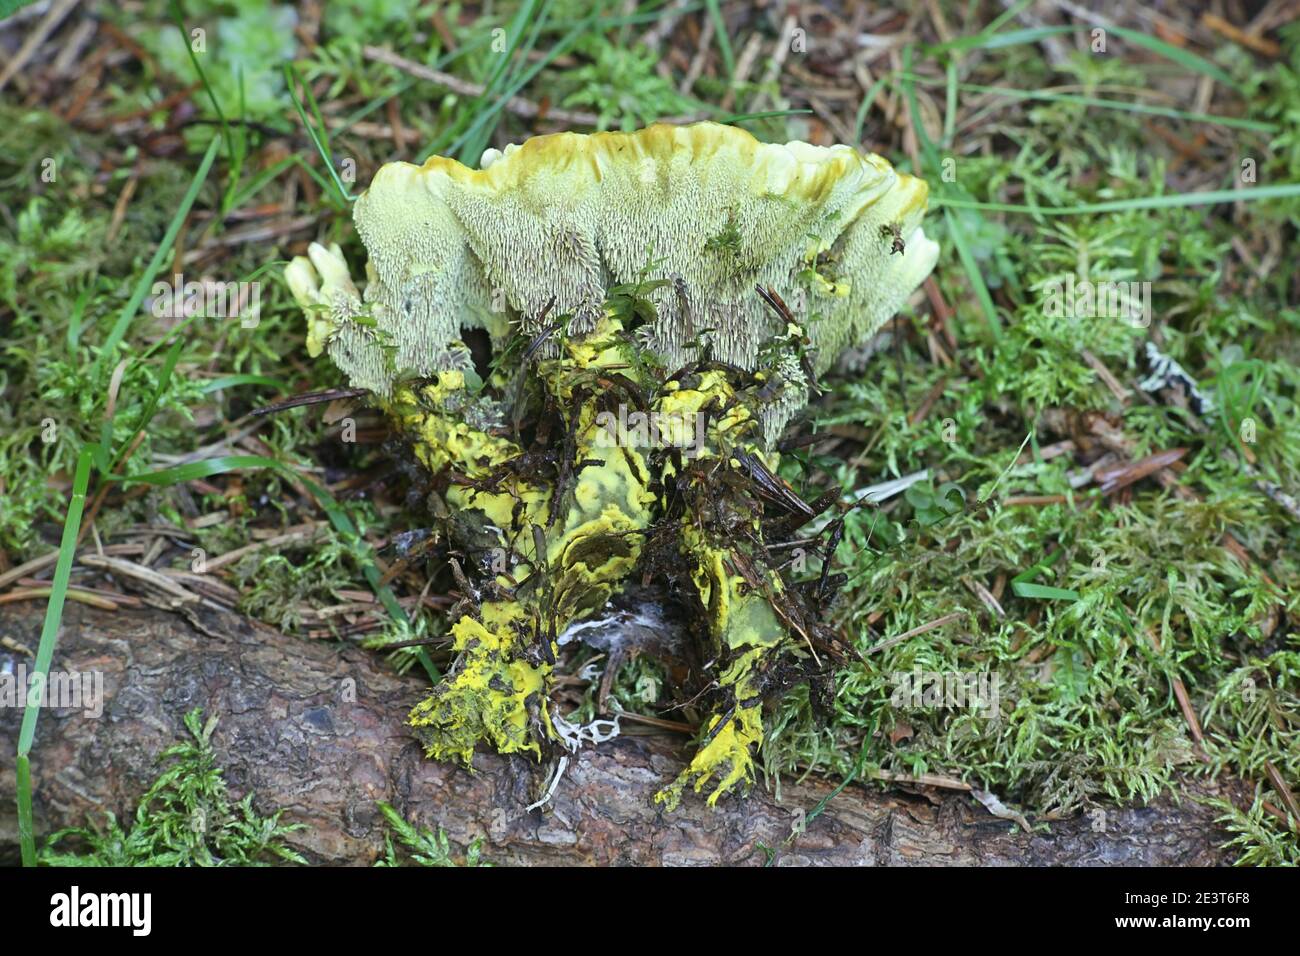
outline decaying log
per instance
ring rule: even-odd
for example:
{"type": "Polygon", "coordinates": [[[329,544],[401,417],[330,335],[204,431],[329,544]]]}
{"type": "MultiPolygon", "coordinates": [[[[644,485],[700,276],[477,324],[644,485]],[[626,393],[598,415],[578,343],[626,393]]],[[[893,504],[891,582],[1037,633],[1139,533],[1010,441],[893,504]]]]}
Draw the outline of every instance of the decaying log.
{"type": "MultiPolygon", "coordinates": [[[[195,626],[178,615],[148,610],[110,613],[71,603],[66,610],[55,669],[103,673],[104,709],[98,720],[79,712],[48,710],[41,715],[32,759],[37,833],[85,822],[89,812],[129,813],[157,773],[156,754],[183,736],[182,716],[195,705],[221,717],[213,740],[235,797],[253,788],[260,811],[287,808],[286,819],[309,825],[289,841],[314,863],[369,864],[382,852],[384,823],[375,801],[387,800],[420,826],[441,826],[458,845],[482,837],[484,858],[503,864],[762,864],[767,858],[762,846],[776,848],[778,864],[1187,865],[1225,863],[1214,812],[1191,800],[1142,808],[1109,808],[1100,827],[1096,814],[1054,822],[1048,832],[1025,833],[962,793],[924,788],[883,792],[878,785],[849,786],[787,846],[799,810],[809,811],[833,789],[827,781],[785,782],[779,802],[759,785],[746,797],[725,797],[714,812],[689,796],[677,811],[663,814],[652,802],[652,794],[678,772],[689,742],[680,736],[626,736],[578,753],[547,810],[526,811],[537,785],[537,769],[527,761],[482,752],[474,760],[475,772],[426,761],[403,724],[406,712],[428,689],[420,675],[395,676],[377,653],[278,634],[231,615],[207,614],[195,626]]],[[[21,710],[0,708],[0,864],[17,859],[14,758],[21,710]]],[[[0,609],[0,671],[31,661],[14,644],[36,647],[40,624],[39,604],[0,609]]]]}

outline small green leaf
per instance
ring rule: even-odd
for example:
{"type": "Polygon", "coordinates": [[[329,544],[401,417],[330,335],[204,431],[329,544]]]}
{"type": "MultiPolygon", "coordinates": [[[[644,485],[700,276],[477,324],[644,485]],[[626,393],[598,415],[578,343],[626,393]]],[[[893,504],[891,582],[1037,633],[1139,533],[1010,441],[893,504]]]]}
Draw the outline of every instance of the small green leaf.
{"type": "Polygon", "coordinates": [[[1025,570],[1011,580],[1013,594],[1029,599],[1078,601],[1082,596],[1075,590],[1031,583],[1034,579],[1054,565],[1063,553],[1063,550],[1058,550],[1049,557],[1025,570]]]}

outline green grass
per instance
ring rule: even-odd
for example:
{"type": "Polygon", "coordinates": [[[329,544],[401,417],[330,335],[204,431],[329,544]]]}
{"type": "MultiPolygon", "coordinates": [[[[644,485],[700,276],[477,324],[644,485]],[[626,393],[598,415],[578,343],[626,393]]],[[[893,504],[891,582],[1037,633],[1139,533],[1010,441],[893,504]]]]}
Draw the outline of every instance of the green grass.
{"type": "Polygon", "coordinates": [[[23,715],[17,750],[17,795],[20,842],[24,865],[35,865],[35,853],[31,795],[30,752],[33,744],[40,703],[39,687],[43,686],[49,671],[57,641],[63,607],[65,603],[75,549],[76,537],[84,507],[95,446],[85,446],[79,456],[49,599],[39,641],[34,670],[37,679],[23,715]]]}

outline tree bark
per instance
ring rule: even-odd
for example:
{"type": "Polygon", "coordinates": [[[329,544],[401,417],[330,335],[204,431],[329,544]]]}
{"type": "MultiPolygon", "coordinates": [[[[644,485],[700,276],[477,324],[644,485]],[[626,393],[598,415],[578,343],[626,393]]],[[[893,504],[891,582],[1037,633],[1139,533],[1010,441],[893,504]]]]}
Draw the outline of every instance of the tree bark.
{"type": "MultiPolygon", "coordinates": [[[[808,812],[834,788],[828,781],[783,782],[779,801],[759,784],[746,796],[726,797],[712,811],[690,794],[675,813],[662,813],[651,797],[679,771],[690,747],[680,735],[625,736],[577,754],[546,810],[529,810],[540,770],[527,760],[479,752],[472,771],[426,760],[404,724],[407,711],[428,689],[422,675],[395,676],[376,653],[278,634],[234,615],[203,612],[196,623],[160,610],[105,612],[69,603],[54,664],[55,670],[103,673],[104,706],[98,720],[68,709],[42,713],[32,755],[37,833],[85,823],[89,813],[129,814],[157,773],[156,754],[183,736],[182,715],[197,705],[220,717],[213,741],[234,797],[251,790],[262,813],[285,807],[285,820],[308,824],[288,841],[314,863],[371,864],[382,851],[385,827],[375,802],[388,801],[419,826],[440,827],[460,846],[482,837],[484,858],[502,864],[762,864],[773,847],[777,864],[906,865],[1201,865],[1227,862],[1214,812],[1189,799],[1141,808],[1119,807],[1052,823],[1048,832],[1027,833],[988,812],[968,793],[924,787],[848,786],[800,835],[790,838],[800,810],[808,812]]],[[[14,763],[21,709],[0,707],[0,863],[17,860],[14,763]]],[[[40,626],[39,605],[0,608],[1,672],[32,662],[14,643],[35,650],[40,626]]]]}

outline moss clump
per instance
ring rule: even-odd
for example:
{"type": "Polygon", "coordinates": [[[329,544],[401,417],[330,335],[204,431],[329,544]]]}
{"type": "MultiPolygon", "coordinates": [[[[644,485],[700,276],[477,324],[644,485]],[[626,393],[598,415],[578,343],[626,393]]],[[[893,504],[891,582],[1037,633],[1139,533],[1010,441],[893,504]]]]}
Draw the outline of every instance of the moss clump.
{"type": "Polygon", "coordinates": [[[280,823],[282,810],[264,818],[253,809],[251,792],[236,803],[231,801],[210,741],[218,719],[203,720],[201,708],[188,712],[183,721],[191,738],[163,751],[157,759],[166,765],[161,774],[139,801],[130,830],[124,829],[111,811],[105,814],[104,826],[71,827],[52,834],[40,852],[39,862],[47,866],[250,866],[278,862],[307,863],[303,857],[285,845],[283,839],[304,825],[280,823]],[[71,852],[61,844],[79,840],[84,849],[71,852]]]}
{"type": "Polygon", "coordinates": [[[422,867],[481,867],[494,865],[481,857],[481,839],[473,841],[465,850],[463,857],[457,858],[453,853],[451,844],[444,830],[440,826],[435,832],[410,823],[390,804],[381,801],[377,804],[391,828],[391,833],[385,836],[385,855],[374,864],[378,867],[395,867],[404,865],[403,857],[422,867]],[[396,836],[402,850],[395,849],[392,836],[396,836]]]}

